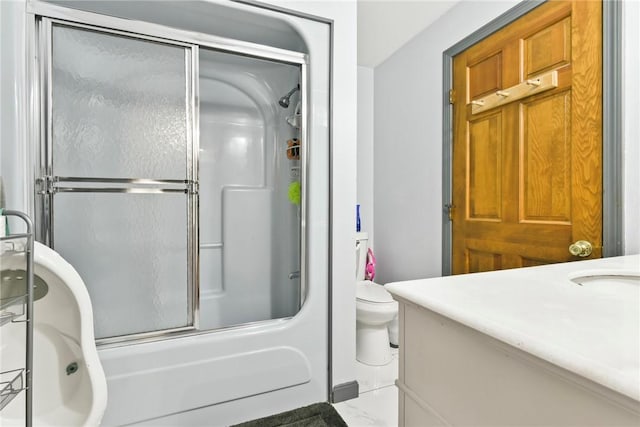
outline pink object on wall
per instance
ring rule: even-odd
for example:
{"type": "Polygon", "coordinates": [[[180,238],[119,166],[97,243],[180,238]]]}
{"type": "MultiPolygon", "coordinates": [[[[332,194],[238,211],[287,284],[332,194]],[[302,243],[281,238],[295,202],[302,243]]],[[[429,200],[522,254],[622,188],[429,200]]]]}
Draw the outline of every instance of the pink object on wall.
{"type": "Polygon", "coordinates": [[[376,261],[375,257],[371,248],[369,248],[367,254],[365,270],[365,279],[368,280],[373,280],[375,276],[375,269],[376,261]]]}

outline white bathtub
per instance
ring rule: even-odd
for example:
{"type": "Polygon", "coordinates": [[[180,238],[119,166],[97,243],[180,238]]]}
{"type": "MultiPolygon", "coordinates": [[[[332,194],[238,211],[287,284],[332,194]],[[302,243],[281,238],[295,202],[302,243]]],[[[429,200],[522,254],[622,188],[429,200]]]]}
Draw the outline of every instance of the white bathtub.
{"type": "MultiPolygon", "coordinates": [[[[95,345],[93,329],[92,306],[83,281],[73,267],[48,247],[35,242],[34,270],[36,287],[44,281],[48,289],[46,294],[34,302],[33,426],[94,426],[99,425],[106,406],[107,394],[106,381],[95,345]]],[[[25,341],[23,323],[6,324],[0,330],[0,360],[3,367],[24,367],[25,341]]],[[[0,412],[0,426],[24,426],[24,405],[25,393],[21,393],[0,412]]],[[[3,255],[2,270],[24,269],[24,257],[22,253],[8,257],[3,255]]]]}
{"type": "Polygon", "coordinates": [[[400,400],[400,425],[640,425],[640,255],[630,256],[475,274],[393,283],[385,286],[400,303],[400,370],[398,383],[400,400]]]}

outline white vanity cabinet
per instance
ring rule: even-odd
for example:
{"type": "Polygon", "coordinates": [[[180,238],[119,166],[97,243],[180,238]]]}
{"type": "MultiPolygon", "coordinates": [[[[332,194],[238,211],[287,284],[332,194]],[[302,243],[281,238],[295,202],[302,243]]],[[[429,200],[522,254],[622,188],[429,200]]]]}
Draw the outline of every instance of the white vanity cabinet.
{"type": "Polygon", "coordinates": [[[640,426],[640,328],[639,315],[640,287],[636,290],[640,266],[640,256],[594,261],[479,274],[393,283],[385,286],[399,302],[400,339],[399,380],[399,426],[421,427],[447,425],[500,426],[536,425],[541,426],[640,426]],[[605,294],[595,288],[590,290],[567,279],[576,268],[590,268],[589,273],[626,273],[623,295],[618,299],[613,281],[605,294]]]}

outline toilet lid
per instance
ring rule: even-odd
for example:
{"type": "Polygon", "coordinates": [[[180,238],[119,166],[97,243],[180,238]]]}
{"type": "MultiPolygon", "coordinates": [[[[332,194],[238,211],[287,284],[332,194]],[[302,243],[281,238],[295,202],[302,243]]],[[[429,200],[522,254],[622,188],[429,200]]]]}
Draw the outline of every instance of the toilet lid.
{"type": "Polygon", "coordinates": [[[386,303],[394,301],[390,293],[385,290],[383,286],[370,281],[361,281],[357,282],[356,293],[356,298],[362,300],[371,302],[382,303],[386,303]]]}

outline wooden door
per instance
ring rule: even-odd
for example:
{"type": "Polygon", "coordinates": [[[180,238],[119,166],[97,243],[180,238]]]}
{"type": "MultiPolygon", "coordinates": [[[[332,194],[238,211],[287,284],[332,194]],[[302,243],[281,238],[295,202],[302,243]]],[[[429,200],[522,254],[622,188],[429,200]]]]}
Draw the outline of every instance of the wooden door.
{"type": "Polygon", "coordinates": [[[580,240],[589,241],[594,251],[587,258],[602,257],[602,6],[600,1],[549,1],[456,56],[453,63],[454,87],[452,95],[454,124],[453,149],[453,274],[513,268],[582,259],[569,253],[569,245],[580,240]]]}

